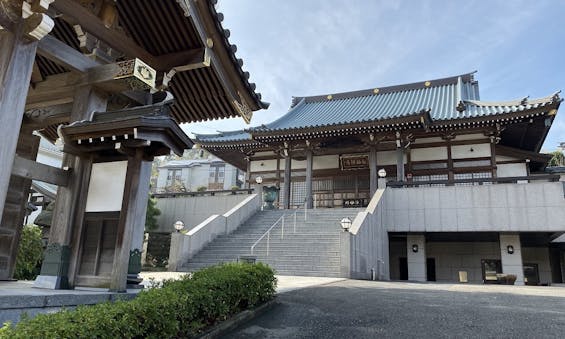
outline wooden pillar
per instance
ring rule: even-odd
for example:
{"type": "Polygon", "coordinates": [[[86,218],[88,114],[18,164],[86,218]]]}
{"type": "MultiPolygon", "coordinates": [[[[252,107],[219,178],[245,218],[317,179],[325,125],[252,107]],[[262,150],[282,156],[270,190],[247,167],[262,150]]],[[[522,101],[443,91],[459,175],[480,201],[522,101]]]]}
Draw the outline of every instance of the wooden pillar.
{"type": "Polygon", "coordinates": [[[447,139],[446,144],[447,142],[447,156],[448,176],[448,185],[453,185],[454,179],[454,170],[452,152],[452,146],[451,139],[447,139]]]}
{"type": "Polygon", "coordinates": [[[397,155],[397,181],[404,181],[404,149],[401,145],[401,147],[397,147],[396,153],[397,155]]]}
{"type": "Polygon", "coordinates": [[[148,187],[151,173],[150,166],[148,171],[147,162],[143,161],[143,149],[137,148],[133,156],[128,157],[128,161],[127,170],[122,207],[119,224],[117,232],[116,248],[110,286],[110,291],[122,292],[126,292],[128,269],[130,265],[132,242],[136,228],[143,228],[145,216],[148,194],[148,187]]]}
{"type": "Polygon", "coordinates": [[[9,186],[13,160],[16,152],[20,127],[22,123],[23,115],[37,47],[37,41],[31,42],[23,40],[23,23],[14,25],[14,32],[0,31],[0,134],[2,138],[0,145],[0,198],[0,211],[3,211],[9,186]]]}
{"type": "Polygon", "coordinates": [[[146,199],[141,198],[137,200],[135,209],[140,212],[135,216],[139,219],[135,223],[132,240],[128,268],[128,284],[133,283],[133,284],[141,282],[143,280],[137,275],[141,272],[142,256],[145,235],[145,220],[147,209],[147,201],[149,198],[150,182],[152,162],[148,161],[142,161],[141,166],[138,187],[140,197],[146,197],[146,199]]]}
{"type": "Polygon", "coordinates": [[[251,175],[251,160],[249,156],[247,156],[246,158],[245,156],[246,164],[246,177],[245,175],[246,188],[249,189],[251,188],[251,181],[250,183],[251,175]]]}
{"type": "MultiPolygon", "coordinates": [[[[492,178],[497,178],[497,174],[496,155],[496,146],[494,138],[492,138],[491,141],[490,145],[491,153],[491,158],[492,174],[492,178]]],[[[528,167],[528,172],[529,171],[529,164],[528,162],[526,165],[528,167]]],[[[529,176],[529,172],[528,173],[528,177],[529,176]]]]}
{"type": "MultiPolygon", "coordinates": [[[[87,158],[82,158],[65,153],[62,166],[71,168],[71,175],[67,186],[58,188],[49,240],[41,270],[40,276],[36,278],[34,286],[43,288],[60,289],[71,288],[77,265],[78,247],[80,243],[80,235],[83,223],[89,179],[93,159],[87,158]],[[71,240],[76,245],[71,254],[71,240]]],[[[107,98],[89,86],[77,88],[75,93],[71,118],[71,122],[83,120],[90,120],[94,111],[106,111],[107,98]]]]}
{"type": "Polygon", "coordinates": [[[375,193],[377,189],[378,183],[377,156],[377,152],[376,148],[374,145],[370,146],[369,155],[369,162],[370,184],[370,196],[369,198],[371,199],[375,193]]]}
{"type": "Polygon", "coordinates": [[[284,182],[283,194],[284,198],[284,209],[289,209],[290,207],[291,193],[291,158],[290,153],[289,151],[285,157],[284,182]]]}
{"type": "Polygon", "coordinates": [[[313,192],[312,188],[313,166],[313,155],[312,150],[308,149],[307,151],[306,149],[306,179],[305,185],[306,183],[306,208],[311,209],[313,208],[313,192]]]}
{"type": "MultiPolygon", "coordinates": [[[[0,225],[1,242],[0,259],[0,280],[10,280],[13,276],[20,237],[24,219],[26,214],[26,209],[31,183],[31,179],[19,177],[12,175],[10,181],[0,225]]],[[[40,139],[39,137],[32,135],[32,130],[21,129],[16,150],[19,157],[31,160],[35,160],[37,155],[40,139]]]]}

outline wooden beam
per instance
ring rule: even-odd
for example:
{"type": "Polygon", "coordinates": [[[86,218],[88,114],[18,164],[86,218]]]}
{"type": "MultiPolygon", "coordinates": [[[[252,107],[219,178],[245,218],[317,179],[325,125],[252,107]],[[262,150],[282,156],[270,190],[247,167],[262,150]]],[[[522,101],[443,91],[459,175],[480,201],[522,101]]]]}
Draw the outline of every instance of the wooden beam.
{"type": "Polygon", "coordinates": [[[32,160],[26,159],[16,155],[14,159],[12,170],[11,174],[18,177],[45,182],[59,186],[67,186],[69,179],[70,171],[50,166],[36,162],[32,160]]]}
{"type": "Polygon", "coordinates": [[[210,50],[209,48],[199,48],[196,49],[175,53],[168,54],[159,56],[159,63],[155,66],[157,71],[167,72],[174,69],[178,72],[209,66],[210,60],[209,54],[210,50]]]}
{"type": "Polygon", "coordinates": [[[155,67],[158,63],[157,58],[148,52],[123,33],[119,31],[106,27],[103,22],[99,18],[78,2],[71,0],[56,0],[51,6],[64,15],[72,18],[85,30],[92,34],[112,48],[122,52],[127,56],[133,58],[137,57],[155,67]]]}
{"type": "Polygon", "coordinates": [[[100,63],[90,58],[78,51],[61,41],[50,35],[48,35],[39,42],[37,53],[72,71],[85,72],[92,68],[100,65],[100,63]]]}
{"type": "Polygon", "coordinates": [[[0,0],[0,25],[10,31],[13,31],[15,25],[22,17],[22,10],[23,0],[0,0]]]}

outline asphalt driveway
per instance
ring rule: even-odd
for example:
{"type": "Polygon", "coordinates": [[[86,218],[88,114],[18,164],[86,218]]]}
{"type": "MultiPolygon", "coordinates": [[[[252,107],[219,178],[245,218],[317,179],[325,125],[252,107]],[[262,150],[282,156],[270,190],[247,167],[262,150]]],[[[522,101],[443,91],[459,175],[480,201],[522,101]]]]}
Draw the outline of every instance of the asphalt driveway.
{"type": "Polygon", "coordinates": [[[278,304],[268,312],[235,330],[227,338],[373,338],[377,337],[412,338],[494,338],[565,338],[565,288],[548,287],[543,288],[461,285],[389,283],[381,282],[346,280],[324,285],[286,292],[278,295],[278,304]]]}

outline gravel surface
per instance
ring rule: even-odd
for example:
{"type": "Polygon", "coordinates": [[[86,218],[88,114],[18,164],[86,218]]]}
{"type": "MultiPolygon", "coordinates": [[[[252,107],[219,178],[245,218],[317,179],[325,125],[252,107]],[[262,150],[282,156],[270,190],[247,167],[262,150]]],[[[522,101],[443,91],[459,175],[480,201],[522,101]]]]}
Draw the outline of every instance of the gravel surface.
{"type": "Polygon", "coordinates": [[[386,283],[381,282],[346,280],[329,284],[282,293],[278,297],[278,304],[272,310],[242,326],[227,337],[234,338],[371,338],[379,337],[410,338],[560,338],[565,337],[565,288],[548,287],[542,288],[538,287],[496,286],[437,284],[386,283]]]}

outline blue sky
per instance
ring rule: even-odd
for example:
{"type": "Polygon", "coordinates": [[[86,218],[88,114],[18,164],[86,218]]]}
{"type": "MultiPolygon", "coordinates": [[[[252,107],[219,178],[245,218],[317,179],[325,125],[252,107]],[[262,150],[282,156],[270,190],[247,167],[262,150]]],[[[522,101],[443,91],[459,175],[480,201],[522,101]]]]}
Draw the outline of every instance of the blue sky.
{"type": "MultiPolygon", "coordinates": [[[[504,100],[520,98],[528,95],[533,98],[549,95],[558,90],[565,90],[565,1],[462,1],[300,0],[220,0],[217,10],[224,13],[223,26],[231,31],[230,42],[239,46],[236,55],[244,60],[244,70],[251,72],[250,81],[255,82],[265,101],[271,102],[270,109],[256,112],[250,125],[246,125],[242,119],[230,119],[184,125],[185,131],[206,134],[249,127],[273,121],[287,111],[292,97],[333,93],[421,81],[455,75],[477,70],[475,77],[479,82],[482,100],[504,100]]],[[[565,142],[565,103],[560,110],[544,145],[545,150],[554,150],[560,142],[565,142]]]]}

